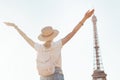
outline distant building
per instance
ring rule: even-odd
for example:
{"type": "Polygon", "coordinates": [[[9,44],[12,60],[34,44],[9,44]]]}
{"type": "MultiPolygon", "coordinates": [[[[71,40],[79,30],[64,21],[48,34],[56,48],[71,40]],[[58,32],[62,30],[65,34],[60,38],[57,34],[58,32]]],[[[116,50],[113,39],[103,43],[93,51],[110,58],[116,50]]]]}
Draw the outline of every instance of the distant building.
{"type": "Polygon", "coordinates": [[[92,18],[93,26],[94,31],[93,29],[94,33],[94,44],[95,42],[94,49],[95,50],[94,57],[94,68],[92,76],[93,79],[91,80],[107,80],[106,77],[107,75],[104,71],[102,61],[101,56],[99,52],[99,47],[98,40],[97,27],[96,25],[97,19],[95,15],[94,14],[92,18]]]}

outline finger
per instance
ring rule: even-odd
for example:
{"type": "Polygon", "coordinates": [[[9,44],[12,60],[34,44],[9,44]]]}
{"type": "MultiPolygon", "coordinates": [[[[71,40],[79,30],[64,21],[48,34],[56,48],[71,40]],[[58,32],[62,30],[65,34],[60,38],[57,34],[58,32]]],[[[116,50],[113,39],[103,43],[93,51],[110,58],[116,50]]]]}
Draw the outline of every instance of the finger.
{"type": "Polygon", "coordinates": [[[90,12],[90,11],[89,9],[86,13],[90,12]]]}
{"type": "Polygon", "coordinates": [[[10,24],[10,22],[4,22],[2,23],[9,24],[10,24]]]}
{"type": "Polygon", "coordinates": [[[91,13],[94,13],[94,9],[93,10],[92,8],[91,13]]]}
{"type": "Polygon", "coordinates": [[[13,24],[9,22],[2,22],[8,26],[11,26],[13,24]]]}
{"type": "Polygon", "coordinates": [[[2,22],[6,24],[8,23],[6,22],[2,22]]]}
{"type": "Polygon", "coordinates": [[[7,25],[11,23],[6,22],[2,22],[7,25]]]}

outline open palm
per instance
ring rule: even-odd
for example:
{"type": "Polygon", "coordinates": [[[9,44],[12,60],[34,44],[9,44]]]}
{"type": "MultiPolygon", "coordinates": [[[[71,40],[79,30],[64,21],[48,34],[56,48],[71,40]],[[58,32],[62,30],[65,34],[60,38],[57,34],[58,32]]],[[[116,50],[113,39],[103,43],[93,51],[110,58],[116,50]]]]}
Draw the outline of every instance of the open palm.
{"type": "Polygon", "coordinates": [[[94,12],[94,9],[90,10],[92,11],[88,10],[85,14],[85,17],[86,19],[90,17],[94,12]]]}
{"type": "Polygon", "coordinates": [[[4,24],[8,25],[6,26],[11,26],[15,27],[16,25],[14,23],[8,22],[4,22],[4,24]]]}

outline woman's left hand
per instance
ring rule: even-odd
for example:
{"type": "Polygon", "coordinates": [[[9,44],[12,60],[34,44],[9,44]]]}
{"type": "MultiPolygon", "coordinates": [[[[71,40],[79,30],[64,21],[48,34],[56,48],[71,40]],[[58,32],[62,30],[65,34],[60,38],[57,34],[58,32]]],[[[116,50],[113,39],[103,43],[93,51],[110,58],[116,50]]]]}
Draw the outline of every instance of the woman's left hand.
{"type": "Polygon", "coordinates": [[[94,9],[90,10],[92,11],[89,10],[86,12],[84,17],[87,19],[90,17],[92,17],[90,16],[94,13],[94,9]]]}

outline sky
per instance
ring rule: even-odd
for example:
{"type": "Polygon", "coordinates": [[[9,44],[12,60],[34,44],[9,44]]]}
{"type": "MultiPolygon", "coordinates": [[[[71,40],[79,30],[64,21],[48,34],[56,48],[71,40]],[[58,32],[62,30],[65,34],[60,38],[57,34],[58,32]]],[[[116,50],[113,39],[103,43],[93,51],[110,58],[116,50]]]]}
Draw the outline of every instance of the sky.
{"type": "MultiPolygon", "coordinates": [[[[55,40],[58,40],[62,38],[68,34],[77,24],[83,17],[86,11],[90,9],[90,10],[94,8],[95,9],[95,13],[94,14],[97,18],[98,39],[100,48],[99,52],[101,55],[105,73],[107,74],[107,80],[120,80],[119,74],[120,72],[120,62],[119,64],[120,58],[119,59],[120,53],[120,36],[119,38],[120,30],[120,24],[119,20],[120,16],[120,8],[119,10],[120,4],[119,6],[120,1],[118,0],[64,0],[0,0],[0,76],[0,80],[39,80],[39,76],[36,67],[36,52],[17,32],[14,28],[6,26],[3,22],[6,21],[12,22],[19,26],[20,29],[27,34],[30,38],[36,42],[42,43],[36,37],[40,34],[40,30],[45,26],[53,26],[53,28],[58,29],[60,32],[58,36],[57,36],[55,40]]],[[[93,68],[93,62],[94,47],[93,28],[93,24],[91,20],[91,18],[89,18],[84,24],[80,30],[77,33],[62,49],[62,67],[64,75],[65,80],[92,80],[93,68]]]]}

